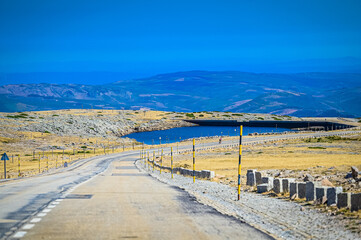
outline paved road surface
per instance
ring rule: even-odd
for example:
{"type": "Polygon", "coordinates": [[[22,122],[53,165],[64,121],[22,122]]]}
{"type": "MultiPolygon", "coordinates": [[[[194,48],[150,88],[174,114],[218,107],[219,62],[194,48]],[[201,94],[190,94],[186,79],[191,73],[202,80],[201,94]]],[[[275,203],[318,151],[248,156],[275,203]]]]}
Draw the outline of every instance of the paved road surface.
{"type": "Polygon", "coordinates": [[[111,163],[107,171],[78,187],[58,204],[51,204],[41,212],[47,214],[26,233],[24,239],[117,239],[128,238],[151,239],[246,239],[254,238],[263,239],[269,239],[268,236],[240,221],[231,217],[224,216],[209,207],[196,202],[194,198],[183,191],[159,182],[155,180],[147,174],[142,173],[133,165],[135,157],[121,157],[111,163]],[[82,199],[85,195],[86,199],[82,199]]]}

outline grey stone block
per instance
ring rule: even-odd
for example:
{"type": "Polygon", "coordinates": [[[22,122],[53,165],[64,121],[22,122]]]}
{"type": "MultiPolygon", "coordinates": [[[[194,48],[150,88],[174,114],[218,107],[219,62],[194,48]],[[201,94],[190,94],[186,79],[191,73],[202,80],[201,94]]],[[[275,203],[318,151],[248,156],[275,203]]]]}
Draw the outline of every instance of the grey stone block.
{"type": "Polygon", "coordinates": [[[320,186],[320,183],[316,182],[306,182],[306,201],[314,201],[316,197],[316,187],[320,186]]]}
{"type": "Polygon", "coordinates": [[[213,171],[206,170],[202,170],[201,173],[202,178],[204,178],[211,179],[215,177],[215,172],[213,171]]]}
{"type": "Polygon", "coordinates": [[[298,198],[300,198],[301,199],[306,197],[306,183],[302,182],[302,184],[300,181],[298,184],[297,182],[297,186],[298,198]]]}
{"type": "Polygon", "coordinates": [[[282,182],[283,192],[289,192],[290,184],[291,182],[295,182],[295,179],[293,178],[286,178],[282,179],[282,182]]]}
{"type": "Polygon", "coordinates": [[[298,197],[297,184],[296,182],[292,182],[291,181],[289,190],[290,194],[290,198],[292,198],[296,193],[296,197],[298,197]]]}
{"type": "Polygon", "coordinates": [[[270,190],[269,188],[269,184],[265,183],[257,185],[257,192],[260,193],[266,192],[270,190]]]}
{"type": "Polygon", "coordinates": [[[273,184],[273,188],[274,192],[278,194],[279,193],[283,192],[282,183],[282,179],[280,179],[276,178],[275,180],[274,178],[273,184]]]}
{"type": "Polygon", "coordinates": [[[347,208],[345,207],[350,208],[351,206],[351,193],[340,193],[338,194],[337,195],[337,207],[340,208],[347,208]]]}
{"type": "Polygon", "coordinates": [[[246,185],[251,186],[252,186],[256,185],[255,172],[255,170],[247,170],[247,180],[246,185]]]}
{"type": "Polygon", "coordinates": [[[272,177],[262,177],[262,183],[267,183],[269,185],[269,189],[273,189],[273,182],[274,178],[272,177]]]}
{"type": "Polygon", "coordinates": [[[256,183],[257,185],[262,184],[262,177],[260,172],[256,171],[255,174],[256,183]]]}
{"type": "Polygon", "coordinates": [[[342,187],[331,187],[327,189],[327,205],[329,206],[337,203],[337,194],[342,193],[342,187]]]}
{"type": "Polygon", "coordinates": [[[361,209],[361,193],[355,193],[357,194],[352,194],[351,197],[351,211],[357,211],[361,209]]]}
{"type": "Polygon", "coordinates": [[[327,189],[330,187],[316,187],[316,200],[322,200],[323,197],[327,195],[327,189]]]}

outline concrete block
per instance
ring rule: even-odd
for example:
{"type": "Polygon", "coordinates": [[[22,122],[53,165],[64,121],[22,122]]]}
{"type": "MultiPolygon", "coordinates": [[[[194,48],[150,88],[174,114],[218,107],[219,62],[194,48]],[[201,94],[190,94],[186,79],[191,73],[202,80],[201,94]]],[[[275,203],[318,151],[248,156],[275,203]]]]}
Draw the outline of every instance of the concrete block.
{"type": "Polygon", "coordinates": [[[329,206],[337,203],[337,194],[342,193],[342,187],[331,187],[327,189],[327,205],[329,206]]]}
{"type": "Polygon", "coordinates": [[[296,193],[296,197],[298,197],[297,184],[296,182],[291,182],[290,185],[289,189],[290,197],[291,199],[296,193]]]}
{"type": "Polygon", "coordinates": [[[265,183],[257,185],[257,191],[258,193],[262,193],[266,192],[270,190],[269,188],[269,184],[265,183]]]}
{"type": "Polygon", "coordinates": [[[315,194],[316,192],[316,200],[323,200],[321,199],[325,196],[327,196],[327,189],[330,187],[316,187],[315,194]]]}
{"type": "Polygon", "coordinates": [[[273,182],[274,178],[272,177],[262,177],[262,183],[267,183],[269,185],[269,189],[273,189],[273,182]]]}
{"type": "Polygon", "coordinates": [[[274,178],[273,184],[273,188],[274,192],[278,194],[279,193],[283,192],[282,183],[282,179],[280,179],[276,178],[275,180],[274,178]]]}
{"type": "Polygon", "coordinates": [[[314,182],[308,181],[310,182],[306,182],[306,201],[314,201],[316,197],[316,187],[320,186],[322,185],[318,182],[314,182]]]}
{"type": "Polygon", "coordinates": [[[340,208],[347,208],[345,207],[350,208],[351,206],[351,193],[348,193],[344,192],[346,193],[341,193],[337,194],[337,207],[340,208]]]}
{"type": "Polygon", "coordinates": [[[298,197],[299,198],[301,199],[306,197],[306,183],[302,182],[298,182],[300,183],[297,183],[297,187],[298,197]]]}
{"type": "Polygon", "coordinates": [[[352,194],[351,197],[351,211],[357,211],[361,209],[361,193],[355,193],[357,194],[352,194]]]}
{"type": "Polygon", "coordinates": [[[247,178],[246,185],[251,186],[252,186],[256,185],[255,172],[255,170],[247,170],[247,178]]]}
{"type": "Polygon", "coordinates": [[[202,178],[211,179],[215,177],[215,172],[213,171],[206,170],[202,170],[201,172],[201,176],[202,178]]]}
{"type": "Polygon", "coordinates": [[[295,182],[295,179],[293,178],[286,178],[282,179],[282,184],[283,192],[289,192],[290,184],[291,182],[295,182]]]}
{"type": "Polygon", "coordinates": [[[262,177],[260,172],[256,171],[255,173],[256,185],[262,184],[262,177]]]}

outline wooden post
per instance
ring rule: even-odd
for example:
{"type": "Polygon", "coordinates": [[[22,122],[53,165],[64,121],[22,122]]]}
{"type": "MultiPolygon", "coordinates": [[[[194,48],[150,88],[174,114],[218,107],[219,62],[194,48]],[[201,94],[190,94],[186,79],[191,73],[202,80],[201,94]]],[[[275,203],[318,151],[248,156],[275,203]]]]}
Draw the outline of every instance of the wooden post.
{"type": "Polygon", "coordinates": [[[173,149],[171,146],[171,177],[173,180],[173,149]]]}
{"type": "Polygon", "coordinates": [[[161,156],[160,167],[161,165],[160,169],[160,173],[161,175],[162,168],[163,154],[163,148],[161,152],[161,156]]]}
{"type": "Polygon", "coordinates": [[[18,156],[18,176],[19,178],[21,174],[19,173],[21,173],[20,170],[20,153],[18,156]]]}
{"type": "Polygon", "coordinates": [[[40,160],[40,153],[39,155],[39,174],[41,171],[41,166],[40,163],[41,165],[40,160]]]}

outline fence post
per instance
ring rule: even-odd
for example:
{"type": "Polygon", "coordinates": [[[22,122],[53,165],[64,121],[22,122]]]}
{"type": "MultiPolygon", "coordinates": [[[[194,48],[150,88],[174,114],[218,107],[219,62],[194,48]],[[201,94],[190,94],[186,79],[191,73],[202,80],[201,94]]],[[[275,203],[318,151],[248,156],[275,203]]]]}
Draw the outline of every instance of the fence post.
{"type": "Polygon", "coordinates": [[[39,174],[41,170],[40,159],[40,153],[39,155],[39,174]]]}
{"type": "Polygon", "coordinates": [[[173,180],[173,147],[171,147],[171,177],[173,180]]]}
{"type": "Polygon", "coordinates": [[[155,160],[155,151],[153,151],[153,167],[152,165],[153,169],[153,173],[154,172],[155,160]]]}
{"type": "Polygon", "coordinates": [[[161,156],[160,167],[161,165],[160,169],[160,173],[161,175],[162,168],[163,154],[163,148],[161,151],[161,156]]]}
{"type": "Polygon", "coordinates": [[[18,156],[18,176],[19,178],[21,174],[20,173],[20,153],[18,156]]]}

